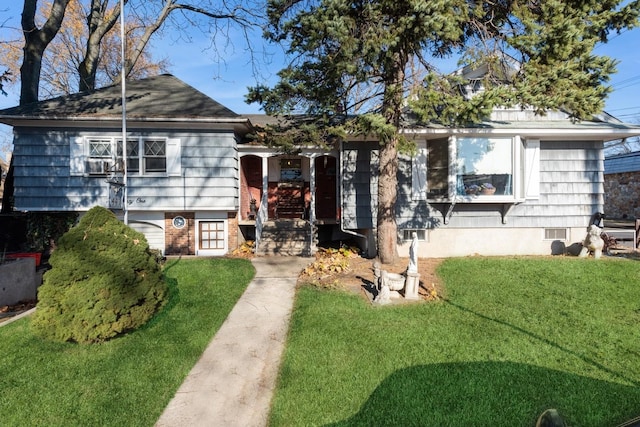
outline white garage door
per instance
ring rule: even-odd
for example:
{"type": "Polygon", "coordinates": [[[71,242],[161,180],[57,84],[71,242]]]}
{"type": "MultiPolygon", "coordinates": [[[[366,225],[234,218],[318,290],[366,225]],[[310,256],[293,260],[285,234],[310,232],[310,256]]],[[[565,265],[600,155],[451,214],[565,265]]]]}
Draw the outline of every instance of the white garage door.
{"type": "Polygon", "coordinates": [[[130,222],[129,226],[135,230],[140,232],[144,234],[148,242],[151,249],[155,249],[160,250],[164,255],[164,250],[165,246],[164,241],[164,230],[160,227],[153,224],[141,222],[130,222]]]}

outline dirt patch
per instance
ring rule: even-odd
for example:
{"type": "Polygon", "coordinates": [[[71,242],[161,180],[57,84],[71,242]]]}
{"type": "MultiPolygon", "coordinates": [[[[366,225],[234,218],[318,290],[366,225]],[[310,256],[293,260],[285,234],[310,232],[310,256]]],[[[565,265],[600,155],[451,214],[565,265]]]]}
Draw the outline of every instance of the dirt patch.
{"type": "MultiPolygon", "coordinates": [[[[376,260],[363,258],[357,254],[356,250],[352,253],[341,254],[337,252],[329,252],[322,250],[316,254],[316,260],[298,277],[298,284],[310,283],[318,287],[341,289],[358,294],[370,300],[373,296],[369,290],[374,284],[374,278],[373,265],[376,260]]],[[[418,271],[420,275],[419,294],[421,301],[428,301],[446,297],[446,292],[443,283],[436,273],[437,268],[446,259],[442,258],[418,258],[418,271]]],[[[381,266],[383,269],[393,273],[404,274],[409,262],[408,258],[399,258],[394,264],[381,266]]],[[[640,251],[634,250],[617,249],[607,256],[625,258],[640,261],[640,251]]],[[[408,301],[401,298],[392,302],[396,303],[403,303],[408,301]]]]}
{"type": "MultiPolygon", "coordinates": [[[[299,284],[308,283],[325,288],[337,288],[361,295],[370,300],[373,296],[371,291],[375,284],[373,265],[376,260],[363,258],[355,253],[339,254],[341,253],[319,251],[316,255],[316,261],[310,264],[297,279],[299,284]]],[[[443,295],[443,288],[442,283],[436,272],[437,267],[443,262],[443,258],[423,258],[418,260],[418,272],[420,276],[419,296],[422,301],[434,300],[443,295]]],[[[381,268],[389,272],[401,274],[405,273],[409,262],[408,258],[399,258],[395,263],[381,266],[381,268]]],[[[393,301],[399,303],[407,301],[401,298],[393,301]]]]}

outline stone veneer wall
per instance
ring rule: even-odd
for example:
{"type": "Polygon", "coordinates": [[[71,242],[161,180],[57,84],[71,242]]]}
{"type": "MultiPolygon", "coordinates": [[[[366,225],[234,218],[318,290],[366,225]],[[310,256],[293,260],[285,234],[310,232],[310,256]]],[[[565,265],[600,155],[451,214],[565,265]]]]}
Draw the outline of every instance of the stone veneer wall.
{"type": "Polygon", "coordinates": [[[195,243],[196,239],[195,220],[195,214],[192,212],[165,212],[165,255],[191,255],[195,254],[195,243]],[[187,224],[182,229],[177,229],[173,226],[172,221],[175,216],[182,216],[187,220],[187,224]]]}
{"type": "Polygon", "coordinates": [[[629,219],[640,218],[640,172],[625,172],[627,173],[606,174],[604,181],[604,208],[607,218],[616,219],[624,218],[629,219]]]}

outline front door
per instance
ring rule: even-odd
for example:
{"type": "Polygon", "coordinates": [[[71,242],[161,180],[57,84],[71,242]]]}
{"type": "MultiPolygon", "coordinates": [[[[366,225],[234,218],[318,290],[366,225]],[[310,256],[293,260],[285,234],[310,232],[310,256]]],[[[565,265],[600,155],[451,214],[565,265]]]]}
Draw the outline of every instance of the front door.
{"type": "Polygon", "coordinates": [[[336,210],[337,199],[336,194],[336,158],[331,156],[322,156],[315,159],[316,185],[315,203],[316,219],[333,220],[337,219],[336,210]]]}
{"type": "Polygon", "coordinates": [[[293,219],[302,218],[304,214],[304,183],[301,158],[285,158],[280,160],[280,178],[277,191],[277,217],[281,219],[286,218],[293,219]]]}

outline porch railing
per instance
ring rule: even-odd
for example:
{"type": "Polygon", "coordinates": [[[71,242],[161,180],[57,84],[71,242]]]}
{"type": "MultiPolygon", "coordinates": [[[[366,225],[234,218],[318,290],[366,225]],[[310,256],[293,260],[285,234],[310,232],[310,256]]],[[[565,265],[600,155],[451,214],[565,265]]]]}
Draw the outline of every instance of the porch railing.
{"type": "Polygon", "coordinates": [[[254,252],[258,254],[263,226],[264,222],[266,222],[268,218],[268,199],[267,192],[263,192],[263,195],[261,200],[259,209],[257,213],[255,225],[255,243],[254,252]]]}

